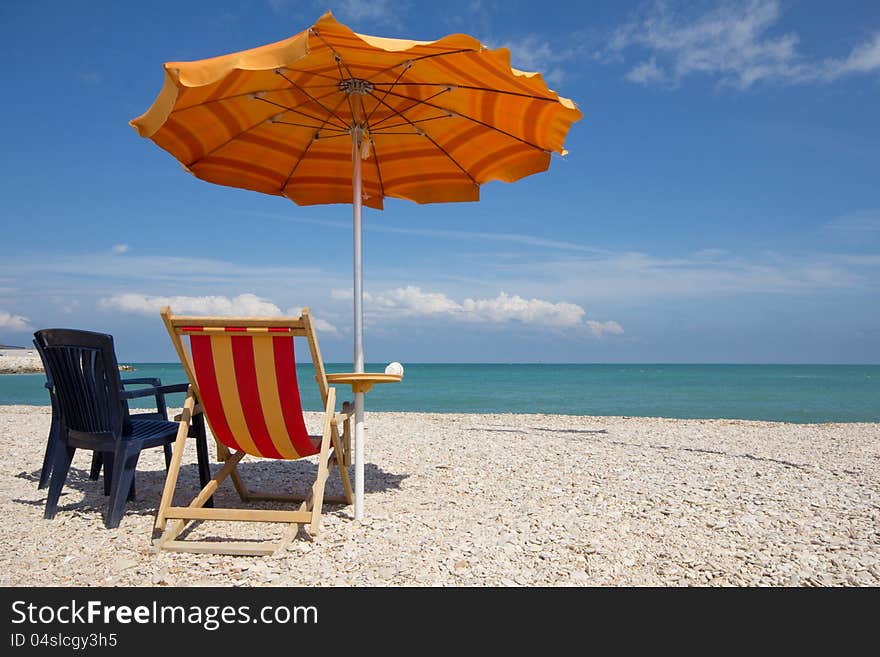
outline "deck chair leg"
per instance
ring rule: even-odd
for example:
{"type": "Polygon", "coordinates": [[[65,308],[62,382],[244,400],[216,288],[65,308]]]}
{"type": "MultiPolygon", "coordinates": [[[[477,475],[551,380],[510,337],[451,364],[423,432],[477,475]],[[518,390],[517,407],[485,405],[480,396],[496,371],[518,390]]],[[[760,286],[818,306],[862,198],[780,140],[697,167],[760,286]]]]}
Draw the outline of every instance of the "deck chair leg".
{"type": "MultiPolygon", "coordinates": [[[[235,490],[243,502],[247,502],[251,500],[251,494],[247,487],[242,480],[238,471],[235,467],[230,474],[235,490]]],[[[218,441],[217,444],[218,461],[225,462],[230,456],[230,452],[228,448],[218,441]]]]}
{"type": "Polygon", "coordinates": [[[108,513],[105,527],[112,529],[118,527],[124,512],[126,503],[132,490],[135,472],[140,453],[140,445],[125,445],[120,447],[114,456],[113,471],[113,478],[108,506],[108,513]]]}
{"type": "Polygon", "coordinates": [[[325,484],[329,475],[328,467],[330,447],[335,427],[333,420],[335,405],[335,389],[331,388],[328,394],[319,460],[317,476],[312,488],[311,503],[312,518],[310,525],[310,534],[314,536],[319,532],[325,484]]]}
{"type": "Polygon", "coordinates": [[[58,501],[68,473],[69,468],[75,453],[76,449],[71,447],[66,447],[56,450],[55,460],[52,466],[51,477],[44,514],[44,518],[49,519],[54,518],[57,511],[58,501]]]}
{"type": "Polygon", "coordinates": [[[310,502],[312,517],[309,529],[309,533],[313,536],[317,536],[320,529],[320,525],[325,485],[328,475],[327,461],[323,458],[319,463],[319,468],[316,480],[312,488],[312,493],[310,497],[310,502]]]}
{"type": "Polygon", "coordinates": [[[339,472],[341,481],[346,499],[349,505],[353,503],[353,492],[349,476],[348,470],[345,464],[345,453],[343,450],[337,428],[334,424],[331,435],[333,441],[334,455],[337,468],[339,472]]]}
{"type": "Polygon", "coordinates": [[[346,467],[351,466],[351,452],[352,448],[351,441],[351,416],[350,414],[353,410],[352,406],[349,402],[345,402],[343,406],[343,411],[349,414],[344,421],[343,426],[343,457],[342,464],[346,467]]]}
{"type": "Polygon", "coordinates": [[[166,470],[166,474],[170,464],[173,452],[172,448],[170,444],[164,444],[163,447],[164,457],[166,470]]]}
{"type": "MultiPolygon", "coordinates": [[[[228,458],[226,463],[214,476],[193,501],[189,504],[189,508],[201,508],[217,489],[244,456],[245,452],[237,452],[228,458]]],[[[172,525],[166,528],[163,535],[156,543],[157,548],[161,550],[164,545],[173,540],[182,532],[189,520],[178,517],[172,525]]],[[[164,526],[165,515],[168,511],[168,507],[159,509],[163,514],[163,524],[164,526]]],[[[172,518],[176,517],[172,514],[172,518]]]]}
{"type": "Polygon", "coordinates": [[[251,494],[249,490],[242,480],[236,465],[231,472],[230,475],[234,487],[240,498],[243,502],[247,502],[251,501],[251,494]]]}
{"type": "Polygon", "coordinates": [[[165,482],[156,520],[156,528],[162,531],[165,527],[165,514],[172,501],[178,478],[186,441],[189,431],[189,425],[195,402],[194,395],[190,392],[186,398],[180,418],[177,436],[174,444],[172,458],[167,470],[165,482]]]}

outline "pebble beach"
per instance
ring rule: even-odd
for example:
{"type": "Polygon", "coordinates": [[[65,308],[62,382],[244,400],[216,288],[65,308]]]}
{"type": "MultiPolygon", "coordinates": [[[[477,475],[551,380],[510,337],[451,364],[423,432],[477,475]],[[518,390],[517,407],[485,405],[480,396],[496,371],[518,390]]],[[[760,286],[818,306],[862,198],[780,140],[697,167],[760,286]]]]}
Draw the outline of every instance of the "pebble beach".
{"type": "MultiPolygon", "coordinates": [[[[311,539],[303,530],[282,554],[269,557],[242,557],[153,552],[152,527],[165,476],[161,450],[145,450],[138,465],[137,500],[129,503],[120,528],[107,531],[102,523],[106,502],[100,483],[88,480],[90,452],[77,453],[55,520],[43,520],[45,493],[36,487],[51,416],[48,407],[0,406],[0,502],[6,521],[0,530],[0,586],[185,586],[189,585],[246,586],[535,586],[678,585],[880,586],[880,424],[792,424],[744,421],[508,414],[367,413],[366,522],[355,523],[350,506],[326,505],[321,534],[311,539]]],[[[317,466],[310,460],[285,462],[244,459],[241,475],[255,487],[289,492],[306,490],[317,466]]],[[[281,537],[281,526],[252,523],[197,523],[189,535],[193,539],[261,540],[281,537]]],[[[189,443],[175,503],[187,503],[198,489],[194,445],[189,443]]],[[[228,481],[217,494],[219,502],[241,505],[228,481]]],[[[340,494],[338,475],[331,475],[327,494],[340,494]]],[[[310,429],[318,430],[319,415],[306,414],[310,429]]]]}

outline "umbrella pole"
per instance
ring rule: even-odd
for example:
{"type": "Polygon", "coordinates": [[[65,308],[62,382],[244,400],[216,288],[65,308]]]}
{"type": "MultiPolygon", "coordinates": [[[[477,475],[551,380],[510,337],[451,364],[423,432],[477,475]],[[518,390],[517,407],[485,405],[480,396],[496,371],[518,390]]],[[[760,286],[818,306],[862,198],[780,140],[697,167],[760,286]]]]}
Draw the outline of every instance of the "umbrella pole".
{"type": "MultiPolygon", "coordinates": [[[[359,126],[353,126],[352,131],[353,190],[353,234],[354,322],[354,372],[359,373],[364,372],[363,316],[363,272],[362,249],[362,163],[360,155],[360,140],[361,132],[359,126]]],[[[364,510],[364,392],[356,392],[354,396],[355,416],[355,459],[355,495],[354,508],[355,520],[363,520],[364,510]]]]}

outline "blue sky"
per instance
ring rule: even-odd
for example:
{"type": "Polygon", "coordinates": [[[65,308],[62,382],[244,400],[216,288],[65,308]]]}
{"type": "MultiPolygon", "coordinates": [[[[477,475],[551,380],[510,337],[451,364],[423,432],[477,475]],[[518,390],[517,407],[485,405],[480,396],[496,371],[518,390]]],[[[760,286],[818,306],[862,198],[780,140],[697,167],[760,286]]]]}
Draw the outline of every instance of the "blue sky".
{"type": "Polygon", "coordinates": [[[8,0],[0,5],[5,72],[0,200],[0,343],[27,344],[36,327],[69,326],[111,332],[123,360],[173,360],[156,308],[163,300],[212,311],[284,312],[308,304],[322,321],[321,344],[327,360],[351,362],[351,206],[298,207],[285,199],[211,185],[186,175],[174,159],[126,125],[150,105],[162,83],[162,62],[203,58],[283,39],[307,27],[327,9],[358,32],[427,40],[464,30],[493,47],[509,47],[516,67],[543,72],[555,91],[576,101],[586,117],[569,132],[566,158],[554,157],[549,171],[512,184],[485,184],[480,203],[421,205],[390,199],[384,212],[365,210],[365,253],[368,362],[880,362],[880,4],[860,2],[578,2],[546,14],[545,3],[476,1],[435,3],[350,0],[334,2],[31,2],[8,0]]]}

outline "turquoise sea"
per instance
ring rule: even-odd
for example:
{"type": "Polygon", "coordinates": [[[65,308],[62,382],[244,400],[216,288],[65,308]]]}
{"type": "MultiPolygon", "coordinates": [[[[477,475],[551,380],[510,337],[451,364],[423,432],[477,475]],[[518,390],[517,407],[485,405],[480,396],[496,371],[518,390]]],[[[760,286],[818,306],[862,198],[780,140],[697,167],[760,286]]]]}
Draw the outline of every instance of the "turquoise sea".
{"type": "MultiPolygon", "coordinates": [[[[658,416],[674,418],[734,418],[808,423],[827,422],[880,422],[880,365],[774,365],[504,364],[407,364],[403,383],[376,386],[367,396],[367,410],[478,413],[510,412],[591,415],[658,416]]],[[[0,404],[48,405],[43,374],[29,375],[0,375],[0,404]]],[[[169,363],[134,363],[136,371],[123,373],[123,377],[159,377],[165,384],[185,381],[181,366],[169,363]]],[[[298,366],[298,376],[306,408],[318,410],[319,402],[311,365],[298,366]]],[[[340,364],[327,366],[329,372],[350,371],[350,365],[340,364]]],[[[368,371],[383,371],[384,364],[367,366],[368,371]]],[[[171,398],[174,405],[182,405],[182,395],[171,398]]],[[[347,388],[340,397],[350,399],[347,388]]]]}

